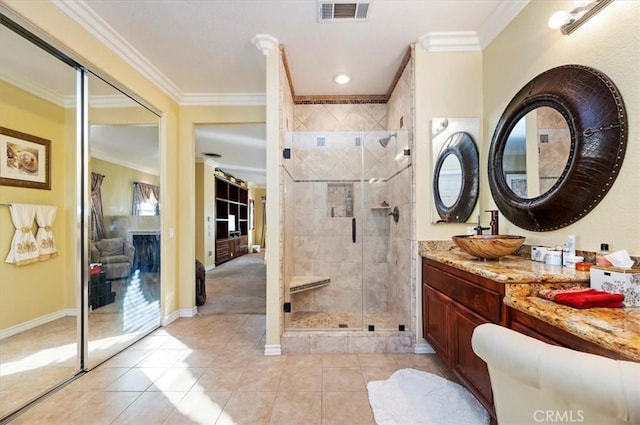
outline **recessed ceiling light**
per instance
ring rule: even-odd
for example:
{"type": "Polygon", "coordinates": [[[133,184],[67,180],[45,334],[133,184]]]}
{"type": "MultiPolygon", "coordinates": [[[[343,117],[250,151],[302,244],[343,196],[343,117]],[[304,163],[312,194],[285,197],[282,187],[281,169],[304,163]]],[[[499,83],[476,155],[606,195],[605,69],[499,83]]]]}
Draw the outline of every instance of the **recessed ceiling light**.
{"type": "Polygon", "coordinates": [[[344,74],[339,74],[334,77],[334,81],[335,83],[343,85],[348,83],[350,81],[350,77],[348,75],[344,74]]]}
{"type": "Polygon", "coordinates": [[[206,152],[204,152],[203,155],[208,157],[217,158],[221,158],[221,155],[216,153],[206,152]]]}

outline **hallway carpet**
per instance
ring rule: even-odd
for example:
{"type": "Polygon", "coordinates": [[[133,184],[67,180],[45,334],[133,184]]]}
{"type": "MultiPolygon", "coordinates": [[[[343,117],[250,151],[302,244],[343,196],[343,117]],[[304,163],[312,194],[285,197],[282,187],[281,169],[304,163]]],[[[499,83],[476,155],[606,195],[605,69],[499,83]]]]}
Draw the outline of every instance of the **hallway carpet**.
{"type": "Polygon", "coordinates": [[[206,273],[206,288],[207,296],[206,303],[198,308],[198,314],[223,314],[227,313],[266,314],[266,267],[264,263],[264,253],[252,253],[237,258],[222,264],[206,273]]]}

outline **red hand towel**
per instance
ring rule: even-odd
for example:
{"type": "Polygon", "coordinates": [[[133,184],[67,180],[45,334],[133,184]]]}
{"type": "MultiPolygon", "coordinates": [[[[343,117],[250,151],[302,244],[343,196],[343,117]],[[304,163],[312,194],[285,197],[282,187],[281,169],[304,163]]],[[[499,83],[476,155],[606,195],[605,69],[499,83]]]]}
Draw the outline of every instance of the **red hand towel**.
{"type": "Polygon", "coordinates": [[[592,290],[578,292],[558,294],[554,297],[554,301],[558,302],[558,303],[581,309],[597,307],[619,308],[623,307],[624,294],[617,294],[591,289],[592,290]]]}

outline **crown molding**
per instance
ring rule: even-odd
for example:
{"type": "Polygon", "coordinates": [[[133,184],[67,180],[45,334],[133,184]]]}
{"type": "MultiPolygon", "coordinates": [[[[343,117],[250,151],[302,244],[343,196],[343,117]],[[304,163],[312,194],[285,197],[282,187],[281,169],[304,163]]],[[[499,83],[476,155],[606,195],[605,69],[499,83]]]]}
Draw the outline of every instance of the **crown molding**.
{"type": "Polygon", "coordinates": [[[128,63],[141,74],[150,80],[172,98],[179,103],[182,96],[181,92],[175,84],[163,74],[147,59],[138,51],[123,37],[109,25],[90,8],[84,0],[77,0],[72,2],[60,0],[53,0],[51,2],[86,30],[128,63]]]}
{"type": "Polygon", "coordinates": [[[431,32],[423,35],[418,38],[418,42],[426,51],[433,52],[479,51],[481,50],[479,39],[475,31],[460,31],[458,32],[431,32]]]}
{"type": "Polygon", "coordinates": [[[6,74],[0,74],[0,80],[1,80],[9,84],[56,105],[64,108],[75,107],[75,96],[65,96],[53,90],[46,86],[10,76],[6,74]]]}
{"type": "Polygon", "coordinates": [[[186,93],[181,98],[180,104],[184,106],[235,106],[233,105],[241,106],[264,105],[266,104],[266,93],[186,93]]]}
{"type": "Polygon", "coordinates": [[[482,49],[486,48],[523,9],[528,4],[530,0],[510,0],[510,1],[501,1],[491,14],[479,28],[478,35],[482,49]]]}

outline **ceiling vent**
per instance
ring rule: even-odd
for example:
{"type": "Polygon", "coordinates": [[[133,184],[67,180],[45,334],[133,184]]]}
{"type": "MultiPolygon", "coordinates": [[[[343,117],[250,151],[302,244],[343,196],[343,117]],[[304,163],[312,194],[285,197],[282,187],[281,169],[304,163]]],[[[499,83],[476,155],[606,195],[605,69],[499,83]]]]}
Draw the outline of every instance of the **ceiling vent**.
{"type": "Polygon", "coordinates": [[[358,3],[348,2],[331,2],[319,1],[319,22],[338,22],[361,21],[367,21],[370,2],[362,2],[358,3]]]}

